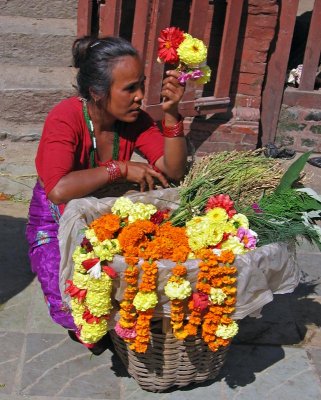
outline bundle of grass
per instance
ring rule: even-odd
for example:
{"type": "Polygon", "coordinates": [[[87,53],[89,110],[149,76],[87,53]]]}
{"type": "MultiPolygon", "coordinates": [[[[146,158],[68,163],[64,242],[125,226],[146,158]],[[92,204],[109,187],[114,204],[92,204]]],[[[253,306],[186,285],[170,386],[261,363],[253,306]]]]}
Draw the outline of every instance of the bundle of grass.
{"type": "Polygon", "coordinates": [[[203,212],[206,202],[211,196],[219,194],[229,194],[234,201],[237,208],[245,208],[258,201],[265,194],[269,194],[277,187],[284,172],[284,170],[280,162],[275,159],[265,157],[262,148],[254,151],[243,151],[221,152],[212,154],[199,159],[192,167],[179,188],[180,201],[179,206],[174,212],[171,217],[172,223],[176,225],[182,225],[190,218],[203,212]]]}

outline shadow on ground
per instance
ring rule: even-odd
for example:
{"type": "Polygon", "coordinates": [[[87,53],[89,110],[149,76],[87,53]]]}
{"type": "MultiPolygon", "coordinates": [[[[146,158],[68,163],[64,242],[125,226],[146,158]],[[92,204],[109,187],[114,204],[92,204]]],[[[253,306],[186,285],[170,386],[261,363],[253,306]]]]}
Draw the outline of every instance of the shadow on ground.
{"type": "Polygon", "coordinates": [[[26,219],[22,218],[15,218],[8,216],[0,215],[0,252],[1,256],[0,269],[0,304],[4,303],[27,287],[33,279],[34,275],[31,271],[28,256],[28,248],[25,236],[26,219]]]}

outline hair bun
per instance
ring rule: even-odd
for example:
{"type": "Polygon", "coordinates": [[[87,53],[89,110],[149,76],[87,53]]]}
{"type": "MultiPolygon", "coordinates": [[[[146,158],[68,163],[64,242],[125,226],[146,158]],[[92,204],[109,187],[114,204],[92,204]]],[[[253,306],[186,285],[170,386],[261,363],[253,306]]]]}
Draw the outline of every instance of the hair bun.
{"type": "Polygon", "coordinates": [[[72,47],[73,65],[76,68],[80,68],[80,66],[87,58],[87,56],[88,50],[91,44],[97,39],[93,37],[89,36],[83,36],[85,37],[78,38],[75,40],[72,47]]]}

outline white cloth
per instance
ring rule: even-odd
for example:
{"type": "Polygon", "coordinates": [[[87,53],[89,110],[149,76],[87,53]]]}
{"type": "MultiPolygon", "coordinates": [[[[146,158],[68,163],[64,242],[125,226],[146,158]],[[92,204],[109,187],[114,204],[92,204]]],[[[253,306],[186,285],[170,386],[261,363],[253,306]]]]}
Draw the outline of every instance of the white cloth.
{"type": "MultiPolygon", "coordinates": [[[[263,306],[273,300],[273,294],[280,294],[291,293],[299,283],[300,273],[296,258],[295,245],[290,243],[274,243],[256,249],[245,254],[236,256],[235,265],[238,269],[237,286],[237,297],[236,310],[233,316],[236,320],[244,318],[249,315],[258,316],[263,306]]],[[[110,212],[116,198],[110,197],[99,199],[91,197],[70,201],[67,206],[60,220],[59,236],[58,234],[61,255],[60,272],[60,288],[63,301],[69,304],[70,300],[69,296],[64,293],[67,279],[72,279],[73,269],[72,255],[75,247],[81,243],[83,236],[83,231],[91,221],[103,214],[110,212]]],[[[178,192],[176,188],[156,190],[144,193],[137,193],[126,195],[134,202],[152,203],[158,208],[176,208],[178,204],[178,192]]],[[[158,287],[159,302],[155,311],[155,317],[170,317],[170,306],[168,298],[164,294],[164,286],[171,273],[171,268],[174,264],[169,260],[162,260],[158,262],[159,268],[158,287]]],[[[116,300],[121,301],[125,285],[123,274],[126,267],[122,256],[116,255],[110,265],[120,274],[114,281],[113,295],[116,300]]],[[[188,278],[194,289],[198,271],[198,260],[188,260],[185,264],[188,269],[188,278]]],[[[112,328],[118,315],[112,315],[109,324],[112,328]]]]}

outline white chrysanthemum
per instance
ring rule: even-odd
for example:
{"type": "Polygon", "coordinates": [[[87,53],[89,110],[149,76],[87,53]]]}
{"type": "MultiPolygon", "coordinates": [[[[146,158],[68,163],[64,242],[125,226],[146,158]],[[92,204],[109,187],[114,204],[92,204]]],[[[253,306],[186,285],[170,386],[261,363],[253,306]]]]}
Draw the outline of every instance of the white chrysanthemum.
{"type": "Polygon", "coordinates": [[[176,300],[174,299],[183,300],[190,296],[192,292],[192,288],[190,282],[184,279],[181,279],[180,283],[170,281],[165,285],[164,290],[167,297],[171,300],[176,300]]]}
{"type": "Polygon", "coordinates": [[[226,297],[227,297],[223,290],[219,288],[215,288],[211,287],[209,297],[210,301],[214,304],[219,304],[219,305],[223,304],[226,297]]]}
{"type": "Polygon", "coordinates": [[[238,332],[238,324],[234,321],[228,325],[218,325],[218,327],[215,333],[215,335],[224,339],[229,339],[235,336],[238,332]]]}
{"type": "Polygon", "coordinates": [[[247,251],[244,246],[243,244],[237,236],[230,236],[227,240],[222,243],[221,249],[224,250],[231,250],[235,255],[239,254],[243,254],[247,251]]]}
{"type": "Polygon", "coordinates": [[[122,218],[127,218],[129,215],[132,209],[134,204],[129,198],[125,197],[119,197],[115,202],[112,208],[111,209],[112,213],[118,215],[122,218]]]}
{"type": "Polygon", "coordinates": [[[89,229],[88,227],[85,232],[85,236],[90,242],[93,247],[99,243],[99,240],[96,235],[94,229],[89,229]]]}
{"type": "Polygon", "coordinates": [[[248,219],[244,214],[238,213],[232,217],[230,221],[233,223],[236,228],[242,227],[248,229],[249,227],[249,223],[248,219]]]}
{"type": "Polygon", "coordinates": [[[131,223],[137,220],[149,220],[152,214],[153,215],[157,210],[157,209],[154,205],[150,204],[138,203],[134,203],[132,209],[129,214],[128,219],[129,223],[131,223]]]}
{"type": "Polygon", "coordinates": [[[121,250],[120,245],[118,239],[109,239],[111,240],[106,240],[93,247],[95,253],[97,257],[99,257],[101,261],[105,260],[110,261],[112,261],[115,254],[120,254],[121,250]]]}

